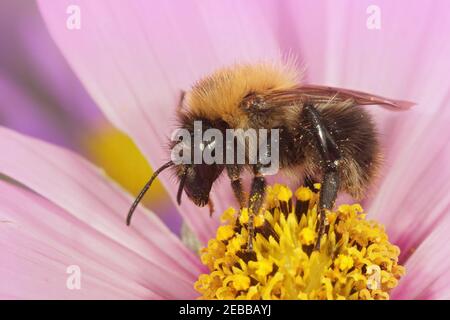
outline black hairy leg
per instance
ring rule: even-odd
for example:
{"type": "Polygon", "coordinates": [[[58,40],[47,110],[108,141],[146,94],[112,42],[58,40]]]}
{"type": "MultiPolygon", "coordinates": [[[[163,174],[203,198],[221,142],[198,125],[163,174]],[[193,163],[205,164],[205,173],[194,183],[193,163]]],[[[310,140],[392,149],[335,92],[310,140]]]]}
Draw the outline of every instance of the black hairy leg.
{"type": "Polygon", "coordinates": [[[315,138],[316,143],[321,159],[321,164],[323,176],[319,198],[319,205],[318,209],[319,213],[319,217],[317,226],[318,232],[318,238],[316,242],[315,249],[320,249],[320,241],[325,232],[326,214],[326,210],[331,210],[333,207],[337,197],[337,193],[340,187],[340,182],[338,168],[341,157],[340,151],[336,143],[324,124],[320,114],[311,104],[304,104],[304,111],[308,121],[311,126],[310,130],[315,138]]]}
{"type": "Polygon", "coordinates": [[[234,164],[232,165],[228,165],[226,168],[227,174],[231,182],[231,186],[235,197],[237,200],[241,209],[245,206],[245,197],[242,184],[242,179],[240,178],[242,170],[240,166],[234,164]]]}

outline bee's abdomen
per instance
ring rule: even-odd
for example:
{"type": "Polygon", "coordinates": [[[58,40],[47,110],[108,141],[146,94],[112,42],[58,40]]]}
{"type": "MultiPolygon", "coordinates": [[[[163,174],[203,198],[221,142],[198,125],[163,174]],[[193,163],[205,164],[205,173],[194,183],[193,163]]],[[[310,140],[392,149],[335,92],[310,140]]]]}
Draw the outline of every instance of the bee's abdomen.
{"type": "Polygon", "coordinates": [[[342,106],[337,106],[320,111],[326,126],[339,148],[342,159],[339,165],[339,171],[342,185],[341,190],[346,191],[356,198],[360,198],[364,195],[364,191],[372,181],[380,165],[381,159],[380,151],[376,129],[370,114],[362,107],[355,106],[347,104],[342,104],[342,106]]]}

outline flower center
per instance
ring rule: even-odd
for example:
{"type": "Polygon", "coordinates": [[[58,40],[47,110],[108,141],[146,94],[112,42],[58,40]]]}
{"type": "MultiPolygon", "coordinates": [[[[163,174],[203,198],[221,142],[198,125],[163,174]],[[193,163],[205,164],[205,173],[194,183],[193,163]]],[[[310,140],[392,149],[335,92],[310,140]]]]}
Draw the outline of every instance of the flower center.
{"type": "Polygon", "coordinates": [[[255,217],[256,234],[253,252],[246,252],[248,208],[242,209],[239,215],[233,208],[226,210],[221,217],[223,225],[218,228],[216,238],[209,241],[208,246],[201,251],[201,260],[209,269],[211,273],[200,275],[195,287],[203,299],[388,299],[390,290],[394,288],[405,271],[404,267],[398,264],[399,248],[389,242],[383,226],[373,221],[366,220],[360,204],[340,205],[336,212],[327,211],[327,226],[325,235],[321,239],[320,250],[313,250],[318,234],[316,230],[318,193],[305,187],[299,188],[295,193],[296,202],[292,202],[292,191],[284,186],[277,184],[272,187],[268,187],[264,213],[255,217]]]}

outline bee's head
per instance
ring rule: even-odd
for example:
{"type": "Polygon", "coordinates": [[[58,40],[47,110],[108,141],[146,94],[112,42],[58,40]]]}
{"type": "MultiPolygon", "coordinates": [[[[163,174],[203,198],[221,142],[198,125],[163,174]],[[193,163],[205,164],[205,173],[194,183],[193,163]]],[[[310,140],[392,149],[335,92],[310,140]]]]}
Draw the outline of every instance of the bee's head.
{"type": "Polygon", "coordinates": [[[202,207],[208,203],[209,199],[209,195],[213,184],[223,170],[223,166],[221,166],[214,164],[209,165],[205,164],[191,164],[187,165],[181,164],[176,169],[179,180],[179,187],[177,197],[178,203],[181,203],[181,198],[183,190],[185,191],[190,200],[192,200],[197,206],[202,207]]]}
{"type": "Polygon", "coordinates": [[[133,214],[137,206],[142,198],[159,174],[166,169],[171,167],[175,169],[175,173],[179,181],[179,186],[177,194],[177,201],[180,205],[183,189],[187,195],[197,206],[202,207],[209,203],[209,194],[214,183],[224,169],[224,165],[220,164],[207,164],[203,163],[197,164],[175,163],[174,161],[170,160],[155,171],[154,173],[135,200],[128,213],[126,222],[129,226],[133,214]]]}
{"type": "Polygon", "coordinates": [[[216,139],[217,135],[222,137],[228,125],[223,121],[219,120],[212,121],[189,113],[179,113],[179,128],[172,137],[169,146],[171,150],[171,160],[166,163],[157,169],[135,200],[129,211],[127,218],[127,224],[130,224],[133,213],[142,198],[159,174],[167,168],[173,168],[179,181],[179,186],[177,194],[177,200],[180,205],[183,191],[185,191],[187,195],[196,205],[202,207],[209,203],[209,195],[213,184],[220,175],[224,168],[223,161],[218,162],[214,160],[216,157],[221,158],[225,151],[225,147],[222,139],[216,139]]]}
{"type": "Polygon", "coordinates": [[[207,119],[196,117],[190,114],[183,114],[180,118],[180,129],[172,139],[171,152],[171,156],[172,160],[175,164],[175,172],[179,181],[179,185],[177,197],[178,203],[180,203],[183,189],[187,195],[196,205],[201,207],[206,205],[209,200],[209,194],[213,184],[222,172],[225,165],[205,160],[207,155],[211,156],[215,156],[217,151],[222,155],[224,146],[213,138],[208,136],[207,131],[212,129],[218,132],[224,130],[223,123],[213,122],[207,119]]]}

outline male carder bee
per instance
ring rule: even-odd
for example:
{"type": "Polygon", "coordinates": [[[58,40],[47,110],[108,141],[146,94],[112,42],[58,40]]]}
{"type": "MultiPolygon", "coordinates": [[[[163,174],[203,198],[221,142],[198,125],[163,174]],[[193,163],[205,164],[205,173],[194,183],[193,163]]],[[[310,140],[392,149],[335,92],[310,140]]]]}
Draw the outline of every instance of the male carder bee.
{"type": "MultiPolygon", "coordinates": [[[[320,245],[320,237],[325,231],[326,210],[332,210],[338,192],[345,192],[359,200],[372,181],[380,165],[381,156],[376,130],[370,115],[362,106],[377,105],[396,110],[409,109],[414,103],[389,99],[366,93],[345,89],[301,83],[295,65],[278,63],[238,64],[222,69],[200,80],[184,94],[178,110],[179,127],[194,133],[194,121],[201,121],[204,129],[213,128],[225,133],[226,129],[278,129],[279,170],[297,176],[302,183],[321,182],[318,212],[319,216],[317,228],[319,235],[315,248],[320,245]]],[[[209,194],[213,184],[224,170],[229,177],[234,194],[241,207],[248,207],[250,214],[248,224],[249,236],[247,249],[251,252],[254,233],[253,216],[260,211],[264,202],[266,180],[263,172],[264,164],[257,163],[177,163],[169,161],[156,171],[134,202],[127,217],[128,225],[135,209],[141,199],[159,173],[172,166],[179,181],[177,199],[179,204],[183,190],[197,206],[211,205],[209,194]],[[244,170],[249,170],[253,177],[248,198],[243,190],[241,176],[244,170]]],[[[189,143],[183,152],[205,151],[205,142],[189,143]]],[[[224,148],[220,152],[226,153],[228,149],[224,148]]]]}

